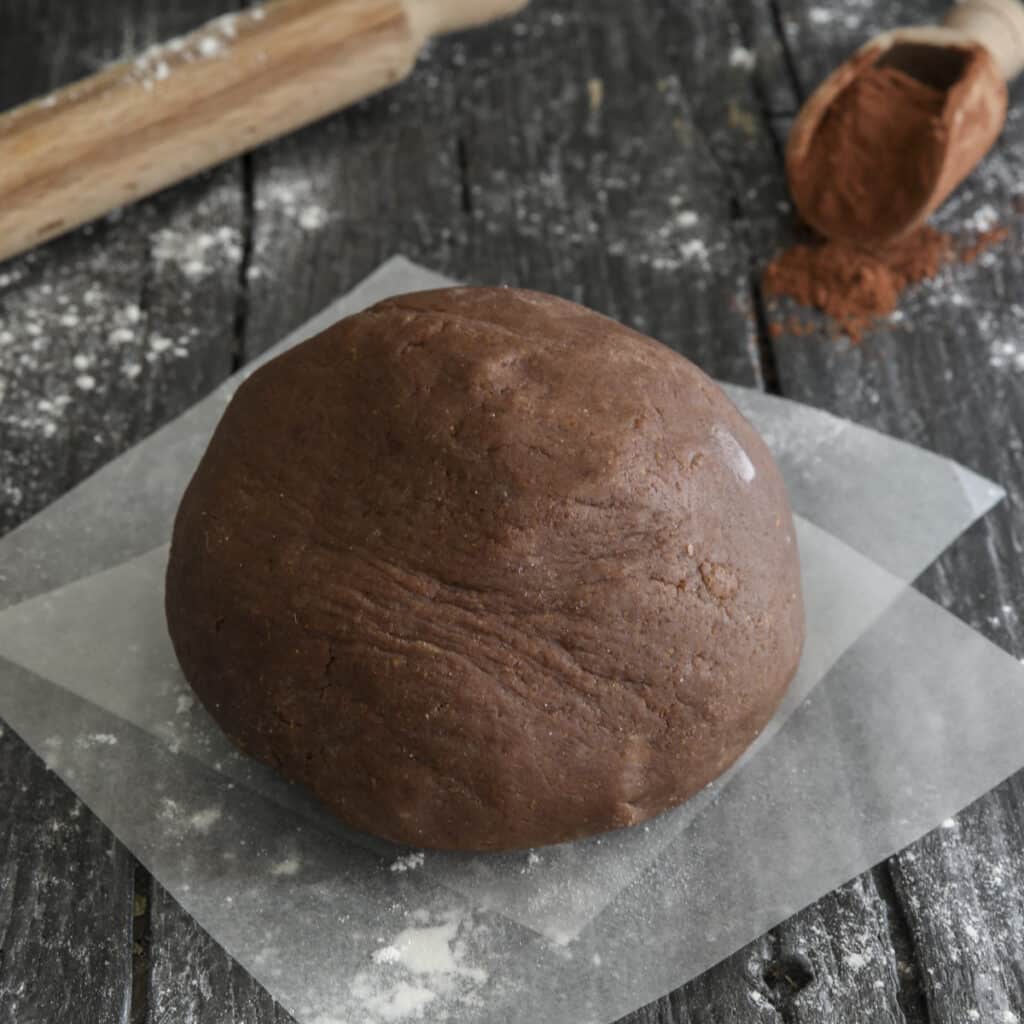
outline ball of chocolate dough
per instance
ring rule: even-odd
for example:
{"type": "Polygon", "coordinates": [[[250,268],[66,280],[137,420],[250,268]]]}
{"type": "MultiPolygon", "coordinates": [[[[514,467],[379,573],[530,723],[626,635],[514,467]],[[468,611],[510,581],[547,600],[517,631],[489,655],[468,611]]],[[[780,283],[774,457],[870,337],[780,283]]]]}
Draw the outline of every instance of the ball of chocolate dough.
{"type": "Polygon", "coordinates": [[[762,440],[709,377],[669,348],[586,309],[544,294],[510,289],[461,288],[398,296],[339,323],[254,372],[228,406],[177,512],[167,577],[166,607],[171,636],[185,675],[204,705],[239,747],[312,790],[344,823],[379,837],[425,847],[492,851],[549,844],[638,823],[688,798],[725,770],[752,741],[777,707],[799,662],[804,626],[794,525],[780,473],[762,440]]]}

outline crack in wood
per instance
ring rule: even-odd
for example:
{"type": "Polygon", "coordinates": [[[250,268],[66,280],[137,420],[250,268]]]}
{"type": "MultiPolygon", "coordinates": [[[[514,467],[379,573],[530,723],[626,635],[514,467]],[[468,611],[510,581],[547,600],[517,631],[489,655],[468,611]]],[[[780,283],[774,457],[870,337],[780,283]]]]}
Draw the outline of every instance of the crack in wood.
{"type": "Polygon", "coordinates": [[[248,323],[249,295],[249,272],[253,257],[255,216],[255,175],[252,154],[246,154],[240,158],[242,185],[242,252],[238,268],[237,291],[233,325],[233,342],[231,372],[236,372],[246,363],[246,338],[248,323]]]}
{"type": "Polygon", "coordinates": [[[781,7],[781,0],[767,0],[773,32],[778,41],[788,79],[801,107],[806,97],[797,68],[797,63],[785,30],[784,17],[781,7]]]}
{"type": "Polygon", "coordinates": [[[150,951],[150,920],[152,900],[152,878],[149,873],[140,863],[135,862],[132,913],[132,968],[130,981],[129,1024],[146,1024],[149,1019],[149,997],[151,968],[150,951]]]}
{"type": "Polygon", "coordinates": [[[886,909],[885,920],[888,927],[889,940],[893,949],[897,984],[897,1002],[907,1024],[930,1024],[932,1019],[927,1002],[923,983],[921,962],[912,929],[889,861],[875,867],[871,872],[877,892],[886,909]]]}
{"type": "Polygon", "coordinates": [[[468,148],[464,137],[460,134],[457,138],[456,150],[461,192],[461,203],[463,212],[468,216],[472,216],[474,207],[470,181],[468,148]]]}
{"type": "Polygon", "coordinates": [[[756,331],[755,336],[756,353],[760,369],[763,389],[770,394],[783,395],[768,315],[760,280],[760,269],[755,258],[751,255],[751,269],[749,282],[751,307],[754,318],[756,331]]]}

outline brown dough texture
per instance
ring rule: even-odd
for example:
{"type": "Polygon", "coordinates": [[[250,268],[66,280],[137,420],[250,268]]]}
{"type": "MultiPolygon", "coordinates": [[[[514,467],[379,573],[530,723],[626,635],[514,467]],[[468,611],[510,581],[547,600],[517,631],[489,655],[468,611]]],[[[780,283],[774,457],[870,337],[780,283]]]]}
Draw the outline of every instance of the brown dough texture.
{"type": "Polygon", "coordinates": [[[710,378],[670,349],[587,309],[540,293],[507,289],[461,288],[400,296],[347,319],[254,372],[230,403],[183,499],[175,525],[167,577],[166,608],[171,635],[185,675],[205,706],[239,747],[308,787],[347,825],[388,839],[424,847],[481,850],[524,848],[568,840],[643,821],[694,794],[733,763],[771,717],[796,669],[805,632],[796,539],[783,481],[763,441],[710,378]]]}

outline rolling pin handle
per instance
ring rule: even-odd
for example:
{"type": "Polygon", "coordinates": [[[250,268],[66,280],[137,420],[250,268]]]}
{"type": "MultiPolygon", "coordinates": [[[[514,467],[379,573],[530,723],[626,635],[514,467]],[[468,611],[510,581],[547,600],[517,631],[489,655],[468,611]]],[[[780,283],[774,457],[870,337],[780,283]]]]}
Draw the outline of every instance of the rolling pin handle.
{"type": "Polygon", "coordinates": [[[995,59],[1004,78],[1009,82],[1024,70],[1024,4],[1016,0],[962,0],[948,12],[945,25],[965,33],[988,49],[995,59]]]}
{"type": "Polygon", "coordinates": [[[432,37],[475,27],[518,12],[526,8],[528,0],[405,0],[406,9],[416,37],[422,41],[432,37]]]}

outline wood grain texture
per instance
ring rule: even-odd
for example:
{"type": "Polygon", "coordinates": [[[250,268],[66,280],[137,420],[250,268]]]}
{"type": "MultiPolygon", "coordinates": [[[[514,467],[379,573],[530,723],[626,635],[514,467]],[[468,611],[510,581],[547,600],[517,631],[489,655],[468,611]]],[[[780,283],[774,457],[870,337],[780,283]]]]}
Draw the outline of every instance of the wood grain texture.
{"type": "MultiPolygon", "coordinates": [[[[0,532],[18,524],[219,383],[233,366],[244,200],[241,166],[235,163],[0,267],[0,532]]],[[[133,860],[9,730],[0,740],[0,805],[4,810],[5,849],[0,866],[0,903],[4,920],[0,942],[0,1019],[43,1024],[59,1020],[124,1021],[133,1004],[133,860]]],[[[43,0],[1,0],[0,15],[0,109],[90,72],[111,60],[188,29],[224,9],[216,0],[190,0],[169,6],[155,0],[123,5],[71,5],[43,0]]],[[[148,978],[149,962],[136,955],[134,969],[142,983],[148,978]]]]}
{"type": "Polygon", "coordinates": [[[560,292],[658,335],[721,377],[752,385],[761,379],[756,330],[748,315],[751,270],[746,223],[738,218],[737,203],[756,199],[733,182],[757,175],[757,196],[769,204],[782,201],[782,185],[767,173],[774,159],[771,140],[754,115],[758,103],[749,74],[733,74],[732,93],[694,108],[678,70],[703,55],[692,40],[715,30],[718,46],[740,45],[742,25],[707,13],[693,26],[658,2],[631,5],[626,18],[620,4],[538,3],[525,16],[493,30],[437,42],[408,83],[323,124],[258,152],[253,158],[253,237],[245,356],[256,355],[338,293],[339,282],[356,280],[396,250],[469,281],[525,285],[560,292]]]}
{"type": "Polygon", "coordinates": [[[149,933],[151,970],[147,998],[147,1012],[140,1020],[181,1024],[281,1024],[292,1020],[254,980],[208,936],[165,890],[155,885],[149,908],[152,922],[149,933]]]}
{"type": "MultiPolygon", "coordinates": [[[[123,211],[99,223],[0,266],[0,531],[16,525],[219,383],[232,367],[243,243],[244,198],[241,165],[237,163],[123,211]]],[[[215,0],[191,0],[169,8],[155,0],[140,0],[129,8],[109,6],[104,20],[93,7],[82,19],[68,18],[66,5],[1,0],[0,23],[15,29],[0,34],[0,106],[18,102],[46,84],[79,77],[85,69],[197,24],[218,10],[215,0]],[[50,26],[53,34],[45,44],[40,39],[41,28],[50,26]]]]}
{"type": "MultiPolygon", "coordinates": [[[[952,226],[989,204],[1016,232],[1011,245],[907,297],[901,321],[882,327],[856,349],[825,336],[769,340],[768,323],[793,311],[761,302],[759,270],[792,230],[781,167],[782,141],[802,96],[863,38],[885,25],[938,19],[944,5],[928,1],[739,0],[713,5],[674,0],[535,0],[528,12],[508,25],[437,43],[402,86],[202,178],[0,269],[0,529],[13,525],[198,397],[397,250],[465,280],[535,286],[575,297],[662,338],[723,379],[767,386],[957,457],[1009,486],[1012,503],[972,530],[922,581],[930,594],[1014,653],[1024,654],[1021,489],[1024,314],[1019,220],[1012,210],[1022,176],[1023,120],[1015,109],[1001,147],[944,214],[952,226]]],[[[626,1018],[629,1024],[992,1021],[1024,1020],[1023,791],[1018,777],[895,859],[846,885],[677,992],[626,1018]]],[[[142,872],[135,888],[147,899],[132,927],[130,861],[114,915],[89,915],[88,892],[62,901],[37,893],[39,934],[76,937],[78,954],[57,959],[57,984],[107,986],[109,951],[119,950],[120,1003],[138,1024],[169,1021],[281,1023],[281,1010],[142,872]],[[134,987],[126,960],[135,941],[134,987]]],[[[0,0],[0,106],[6,106],[222,12],[215,2],[134,0],[75,8],[48,0],[0,0]]],[[[72,799],[26,752],[8,776],[43,800],[72,799]]],[[[1,949],[0,990],[32,993],[28,962],[1,949]]],[[[42,842],[45,826],[16,804],[8,828],[22,850],[42,842]]],[[[22,997],[20,1020],[51,1019],[39,994],[22,997]]],[[[101,854],[86,844],[75,855],[83,872],[101,871],[101,854]]]]}
{"type": "MultiPolygon", "coordinates": [[[[907,294],[895,319],[870,332],[861,346],[827,338],[827,326],[818,320],[823,335],[800,338],[782,335],[774,348],[780,383],[786,394],[946,454],[999,481],[1008,489],[1009,501],[966,534],[919,582],[922,590],[1018,657],[1024,653],[1020,611],[1024,604],[1024,445],[1021,410],[1024,399],[1024,266],[1019,201],[1024,175],[1024,113],[1020,83],[1014,87],[1006,130],[996,148],[941,213],[938,223],[949,231],[970,237],[979,216],[1007,224],[1011,239],[972,265],[952,265],[940,278],[907,294]]],[[[890,862],[893,913],[902,919],[916,969],[903,972],[904,990],[919,990],[929,1022],[1024,1020],[1024,980],[1020,970],[1022,933],[1020,896],[1024,859],[1019,812],[1022,781],[1020,775],[890,862]]],[[[910,0],[827,9],[821,5],[784,0],[779,7],[801,90],[810,90],[831,66],[866,36],[884,26],[939,20],[945,5],[910,0]]],[[[775,311],[783,322],[793,309],[775,311]]]]}
{"type": "Polygon", "coordinates": [[[130,992],[131,962],[130,929],[134,859],[56,778],[13,732],[4,728],[0,736],[0,1020],[30,1024],[58,1021],[85,1020],[99,1024],[118,1024],[125,1019],[130,992]]]}

